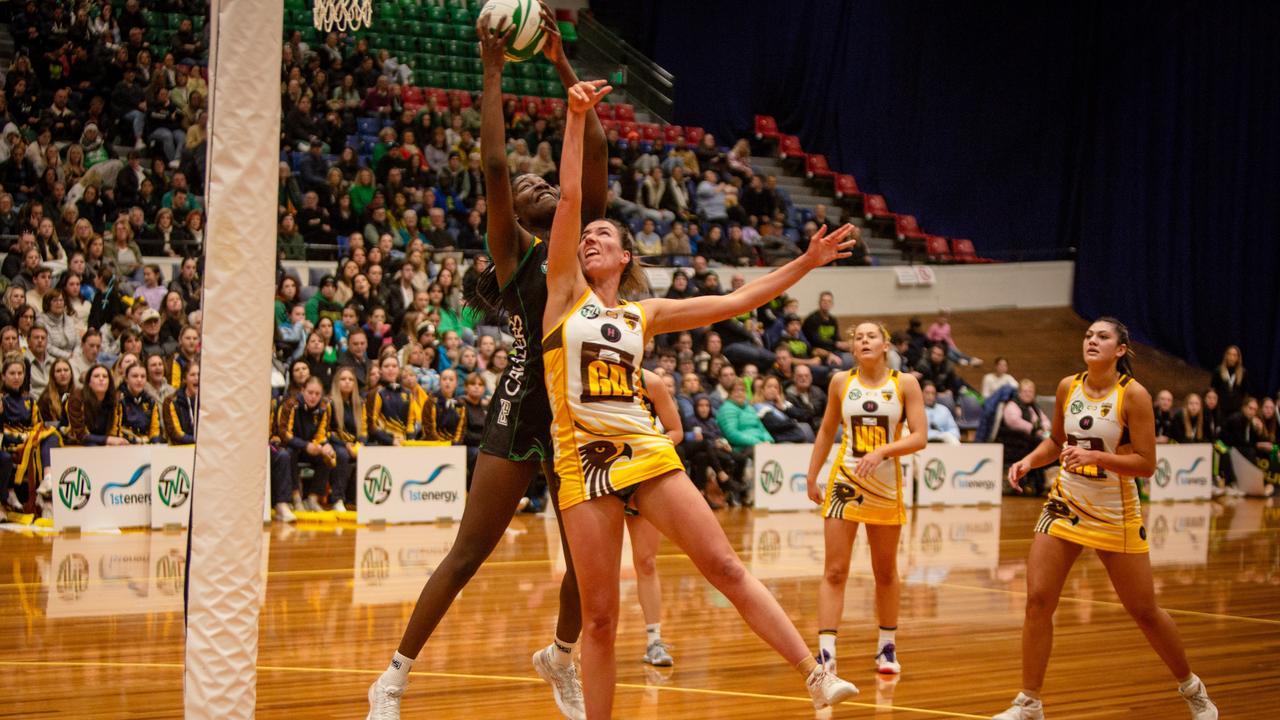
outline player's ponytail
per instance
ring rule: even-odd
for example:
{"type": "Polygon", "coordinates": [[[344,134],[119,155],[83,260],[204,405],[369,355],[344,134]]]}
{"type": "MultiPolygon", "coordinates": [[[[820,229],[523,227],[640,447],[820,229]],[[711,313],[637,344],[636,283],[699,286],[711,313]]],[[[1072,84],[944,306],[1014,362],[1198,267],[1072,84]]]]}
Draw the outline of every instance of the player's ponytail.
{"type": "Polygon", "coordinates": [[[1111,325],[1117,337],[1117,346],[1126,346],[1126,353],[1117,359],[1117,371],[1121,374],[1134,377],[1133,360],[1137,356],[1131,343],[1129,331],[1121,321],[1111,316],[1104,316],[1094,321],[1111,325]]]}
{"type": "Polygon", "coordinates": [[[631,258],[627,266],[623,269],[619,287],[619,295],[624,298],[634,300],[650,297],[652,293],[647,277],[641,264],[633,236],[629,228],[624,224],[615,220],[609,219],[605,221],[613,225],[617,231],[622,249],[630,253],[631,258]]]}

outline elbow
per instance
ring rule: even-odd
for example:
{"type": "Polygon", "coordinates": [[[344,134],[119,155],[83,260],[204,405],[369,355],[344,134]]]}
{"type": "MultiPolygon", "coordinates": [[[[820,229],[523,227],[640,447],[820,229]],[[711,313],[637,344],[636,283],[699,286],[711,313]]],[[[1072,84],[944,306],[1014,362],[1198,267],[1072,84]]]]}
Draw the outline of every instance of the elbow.
{"type": "Polygon", "coordinates": [[[1142,459],[1142,465],[1137,469],[1136,476],[1141,477],[1148,478],[1154,475],[1156,468],[1156,461],[1153,453],[1151,456],[1144,455],[1140,456],[1142,459]]]}

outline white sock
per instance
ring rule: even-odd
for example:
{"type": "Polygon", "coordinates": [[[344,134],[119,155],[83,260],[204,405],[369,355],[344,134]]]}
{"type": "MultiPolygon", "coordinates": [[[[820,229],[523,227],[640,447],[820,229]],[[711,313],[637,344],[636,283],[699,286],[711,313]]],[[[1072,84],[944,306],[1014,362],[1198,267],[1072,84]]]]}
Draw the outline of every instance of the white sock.
{"type": "Polygon", "coordinates": [[[660,627],[660,623],[655,623],[653,624],[646,625],[647,641],[649,645],[661,640],[660,627]]]}
{"type": "Polygon", "coordinates": [[[896,626],[889,628],[881,626],[879,629],[879,637],[877,649],[877,654],[888,644],[896,644],[895,638],[896,634],[896,626]]]}
{"type": "Polygon", "coordinates": [[[392,686],[402,688],[407,684],[408,675],[415,660],[396,652],[387,669],[382,675],[380,680],[383,684],[392,686]]]}
{"type": "Polygon", "coordinates": [[[1199,682],[1199,678],[1193,672],[1188,678],[1180,683],[1179,690],[1184,693],[1193,687],[1199,682]]]}
{"type": "Polygon", "coordinates": [[[554,662],[561,667],[569,666],[572,663],[573,653],[577,643],[564,641],[556,636],[553,643],[554,650],[552,654],[554,662]]]}
{"type": "Polygon", "coordinates": [[[836,651],[837,633],[834,631],[819,631],[819,657],[824,664],[836,659],[836,651]]]}

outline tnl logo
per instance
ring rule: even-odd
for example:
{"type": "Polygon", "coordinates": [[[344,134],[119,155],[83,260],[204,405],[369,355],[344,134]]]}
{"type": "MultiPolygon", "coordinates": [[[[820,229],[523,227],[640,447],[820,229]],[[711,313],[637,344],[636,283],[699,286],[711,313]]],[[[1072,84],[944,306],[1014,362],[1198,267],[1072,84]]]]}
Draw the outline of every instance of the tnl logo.
{"type": "Polygon", "coordinates": [[[162,502],[166,507],[175,508],[182,506],[189,498],[192,491],[192,480],[183,467],[177,466],[168,466],[161,472],[158,482],[158,493],[162,502]]]}
{"type": "Polygon", "coordinates": [[[768,494],[776,494],[781,488],[783,484],[783,471],[779,462],[771,460],[763,465],[760,477],[761,488],[768,494]]]}
{"type": "Polygon", "coordinates": [[[945,483],[946,477],[946,469],[945,465],[941,459],[935,458],[927,462],[923,475],[923,479],[926,486],[931,490],[937,490],[945,483]]]}
{"type": "Polygon", "coordinates": [[[392,479],[389,471],[384,465],[375,465],[366,472],[363,481],[364,495],[368,501],[374,504],[383,504],[390,495],[392,487],[392,479]]]}
{"type": "Polygon", "coordinates": [[[1172,477],[1170,465],[1167,459],[1160,459],[1157,464],[1153,479],[1156,484],[1162,488],[1168,485],[1172,477]]]}
{"type": "Polygon", "coordinates": [[[59,480],[58,488],[60,501],[70,510],[77,511],[85,507],[91,498],[91,482],[89,476],[81,469],[77,467],[73,467],[66,469],[59,480]]]}

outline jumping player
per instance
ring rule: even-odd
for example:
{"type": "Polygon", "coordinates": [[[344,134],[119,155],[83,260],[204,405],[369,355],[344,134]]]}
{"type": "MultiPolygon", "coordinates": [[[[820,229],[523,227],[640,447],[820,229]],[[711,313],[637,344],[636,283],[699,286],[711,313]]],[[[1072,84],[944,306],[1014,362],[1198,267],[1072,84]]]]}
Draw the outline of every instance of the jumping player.
{"type": "Polygon", "coordinates": [[[1027,598],[1022,640],[1022,689],[1010,708],[994,716],[994,720],[1042,720],[1044,713],[1040,694],[1052,646],[1054,613],[1066,578],[1083,548],[1093,548],[1104,566],[1121,601],[1179,684],[1179,692],[1191,710],[1192,720],[1217,720],[1218,712],[1203,683],[1191,670],[1175,623],[1157,603],[1135,477],[1148,477],[1156,470],[1154,414],[1150,393],[1132,377],[1129,333],[1124,325],[1110,317],[1092,322],[1083,339],[1083,357],[1087,371],[1062,379],[1057,389],[1052,432],[1036,449],[1010,467],[1007,480],[1020,493],[1019,480],[1031,470],[1058,461],[1061,467],[1038,521],[1028,560],[1027,598]]]}
{"type": "Polygon", "coordinates": [[[898,674],[901,670],[896,641],[900,586],[896,560],[900,533],[906,517],[902,486],[901,456],[922,450],[927,444],[927,424],[921,389],[916,377],[888,368],[889,335],[881,324],[865,322],[856,326],[850,339],[857,364],[855,370],[836,373],[830,385],[828,402],[822,425],[817,433],[807,478],[809,498],[823,507],[826,564],[818,598],[819,660],[833,674],[836,667],[836,639],[843,608],[850,558],[859,523],[865,525],[875,579],[879,637],[874,662],[879,673],[898,674]],[[843,438],[823,493],[817,477],[829,453],[837,428],[843,425],[843,438]],[[911,432],[903,436],[904,422],[911,432]]]}
{"type": "Polygon", "coordinates": [[[562,185],[548,249],[547,302],[543,320],[545,380],[552,406],[556,472],[560,480],[559,503],[578,575],[585,632],[582,661],[586,715],[591,720],[611,717],[616,675],[614,647],[618,614],[618,581],[625,506],[633,504],[642,515],[683,550],[710,582],[734,604],[752,629],[803,674],[816,709],[837,703],[857,693],[857,688],[820,668],[789,618],[770,592],[746,571],[716,519],[688,478],[668,436],[659,433],[638,398],[639,366],[647,339],[654,336],[699,327],[753,310],[783,292],[811,270],[850,254],[852,225],[828,235],[824,228],[814,235],[804,255],[727,295],[683,300],[655,298],[636,303],[622,299],[643,283],[631,235],[624,226],[607,220],[591,221],[583,231],[581,216],[584,125],[592,108],[611,90],[601,80],[578,84],[569,91],[569,108],[561,166],[562,185]]]}
{"type": "MultiPolygon", "coordinates": [[[[453,547],[425,585],[391,665],[369,689],[370,719],[398,719],[400,702],[412,664],[457,595],[497,545],[538,467],[551,458],[550,412],[542,376],[541,326],[546,297],[547,238],[560,192],[537,175],[521,175],[511,182],[507,167],[501,84],[505,45],[512,27],[489,28],[487,15],[476,22],[485,73],[481,106],[481,139],[488,207],[488,250],[494,264],[477,281],[478,298],[507,315],[514,342],[509,355],[510,364],[499,379],[488,410],[485,435],[473,474],[472,486],[453,547]]],[[[560,609],[554,641],[533,655],[534,668],[551,686],[558,707],[568,719],[583,719],[581,684],[572,658],[581,627],[576,579],[567,541],[564,548],[567,569],[560,589],[560,609]]],[[[587,157],[577,181],[594,189],[581,203],[585,218],[603,217],[607,199],[607,153],[602,126],[592,111],[587,121],[587,157]]],[[[562,50],[553,14],[542,5],[543,28],[547,35],[544,53],[557,69],[566,88],[578,81],[562,50]]],[[[543,464],[554,497],[556,483],[550,464],[543,464]]]]}

